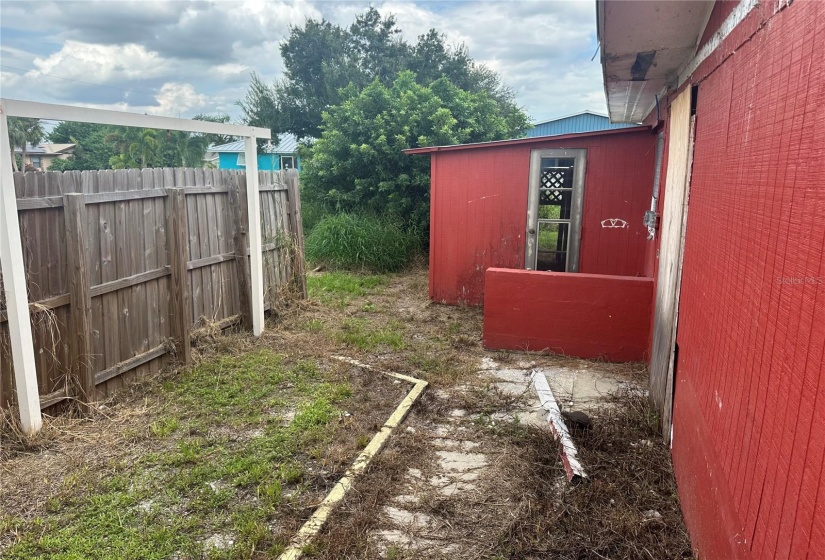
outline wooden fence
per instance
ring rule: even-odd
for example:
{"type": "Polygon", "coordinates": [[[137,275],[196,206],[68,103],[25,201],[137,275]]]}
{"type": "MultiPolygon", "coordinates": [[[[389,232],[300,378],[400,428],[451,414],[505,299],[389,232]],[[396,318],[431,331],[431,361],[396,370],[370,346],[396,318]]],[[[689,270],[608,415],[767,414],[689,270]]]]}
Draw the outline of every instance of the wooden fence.
{"type": "MultiPolygon", "coordinates": [[[[41,409],[73,397],[102,397],[122,386],[127,376],[158,371],[173,356],[188,362],[191,336],[240,323],[248,324],[250,308],[250,284],[246,180],[244,172],[197,169],[142,169],[14,174],[32,321],[41,409]]],[[[266,309],[276,306],[286,290],[306,294],[297,171],[259,173],[266,309]]],[[[4,292],[0,289],[0,408],[14,402],[14,384],[4,292]]]]}

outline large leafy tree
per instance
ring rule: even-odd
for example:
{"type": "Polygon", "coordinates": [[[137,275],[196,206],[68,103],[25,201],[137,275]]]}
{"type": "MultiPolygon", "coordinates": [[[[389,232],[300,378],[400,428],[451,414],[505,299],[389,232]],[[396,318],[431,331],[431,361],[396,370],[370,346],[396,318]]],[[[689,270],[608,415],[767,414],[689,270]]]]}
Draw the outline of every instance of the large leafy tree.
{"type": "Polygon", "coordinates": [[[343,89],[351,85],[360,91],[375,80],[389,87],[401,70],[413,70],[418,84],[426,86],[445,76],[457,87],[473,93],[485,92],[499,106],[498,110],[513,115],[517,120],[521,112],[514,102],[513,93],[501,83],[496,73],[472,60],[465,47],[448,48],[443,35],[432,29],[413,45],[403,41],[394,16],[383,18],[374,7],[357,16],[352,26],[345,28],[324,20],[308,19],[303,26],[291,28],[289,37],[280,46],[285,68],[283,78],[273,84],[268,84],[254,74],[246,96],[240,103],[248,123],[271,128],[275,133],[290,132],[300,137],[320,137],[323,112],[341,103],[343,89]]]}
{"type": "Polygon", "coordinates": [[[105,142],[105,138],[111,131],[111,126],[87,123],[65,121],[57,124],[48,135],[49,141],[53,143],[75,143],[73,154],[67,159],[56,159],[51,163],[50,170],[58,171],[71,170],[93,170],[109,168],[109,160],[114,154],[113,147],[105,142]]]}
{"type": "Polygon", "coordinates": [[[353,85],[341,92],[343,101],[323,114],[323,134],[305,156],[302,174],[303,193],[307,202],[340,211],[370,211],[394,216],[426,235],[429,200],[429,162],[427,158],[403,155],[402,150],[413,147],[487,141],[516,136],[528,126],[527,116],[523,112],[513,113],[504,109],[490,93],[465,91],[443,76],[427,86],[419,84],[412,72],[402,71],[391,85],[387,86],[378,77],[361,92],[353,85]]]}

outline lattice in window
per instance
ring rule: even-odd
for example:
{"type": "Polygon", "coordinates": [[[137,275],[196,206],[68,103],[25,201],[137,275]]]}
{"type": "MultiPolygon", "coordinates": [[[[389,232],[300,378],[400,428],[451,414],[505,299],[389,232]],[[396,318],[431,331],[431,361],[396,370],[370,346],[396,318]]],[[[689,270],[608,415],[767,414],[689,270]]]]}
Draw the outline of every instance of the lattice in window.
{"type": "Polygon", "coordinates": [[[560,204],[563,199],[563,193],[556,189],[572,188],[570,169],[565,168],[563,169],[543,169],[541,173],[540,182],[540,204],[560,204]]]}

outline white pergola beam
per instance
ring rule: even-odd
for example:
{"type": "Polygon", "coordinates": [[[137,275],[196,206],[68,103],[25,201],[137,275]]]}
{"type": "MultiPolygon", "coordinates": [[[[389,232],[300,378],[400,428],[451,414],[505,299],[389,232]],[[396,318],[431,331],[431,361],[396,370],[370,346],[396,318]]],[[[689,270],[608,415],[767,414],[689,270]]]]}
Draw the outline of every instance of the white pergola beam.
{"type": "Polygon", "coordinates": [[[212,122],[98,109],[9,99],[3,99],[2,102],[6,109],[7,116],[35,118],[62,121],[84,122],[100,124],[192,132],[247,137],[253,136],[257,138],[271,139],[271,133],[269,129],[251,126],[212,122]]]}
{"type": "Polygon", "coordinates": [[[30,314],[21,239],[20,235],[12,166],[12,152],[10,142],[7,115],[0,99],[0,267],[3,279],[18,405],[22,430],[27,434],[31,435],[41,430],[42,422],[30,314]]]}
{"type": "Polygon", "coordinates": [[[251,311],[254,335],[260,336],[264,326],[263,268],[257,152],[257,139],[271,139],[271,131],[265,128],[176,118],[0,98],[0,219],[0,264],[5,290],[16,387],[22,428],[27,433],[31,434],[40,430],[42,423],[24,264],[17,209],[7,117],[22,117],[62,121],[84,122],[109,125],[237,136],[245,138],[245,145],[251,276],[251,311]]]}
{"type": "Polygon", "coordinates": [[[246,137],[245,142],[245,160],[247,187],[247,199],[249,222],[250,261],[251,285],[251,302],[253,334],[259,337],[263,331],[264,315],[264,297],[262,251],[262,239],[260,213],[260,204],[256,137],[246,137]]]}

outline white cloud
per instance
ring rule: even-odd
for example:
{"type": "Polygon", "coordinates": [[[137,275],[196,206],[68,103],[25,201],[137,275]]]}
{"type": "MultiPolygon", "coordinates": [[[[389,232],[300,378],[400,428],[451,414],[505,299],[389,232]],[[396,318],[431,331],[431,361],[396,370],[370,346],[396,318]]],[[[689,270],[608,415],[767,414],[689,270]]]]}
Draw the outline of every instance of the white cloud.
{"type": "Polygon", "coordinates": [[[211,67],[211,71],[216,73],[220,77],[225,79],[228,78],[235,77],[242,74],[246,74],[250,72],[250,67],[244,64],[232,63],[227,63],[211,67]]]}
{"type": "Polygon", "coordinates": [[[194,109],[200,109],[206,106],[209,102],[208,96],[197,93],[191,84],[170,82],[163,85],[158,93],[155,97],[157,101],[158,105],[154,107],[148,107],[148,113],[157,115],[177,116],[194,109]]]}
{"type": "Polygon", "coordinates": [[[148,51],[144,46],[136,44],[114,45],[91,44],[68,40],[60,50],[46,57],[36,57],[32,64],[37,68],[30,73],[36,77],[38,73],[57,75],[63,78],[94,82],[103,84],[144,79],[162,76],[171,70],[170,64],[155,52],[148,51]]]}
{"type": "MultiPolygon", "coordinates": [[[[3,90],[8,90],[12,89],[20,83],[23,77],[13,72],[0,71],[0,93],[3,90]]],[[[1,95],[5,96],[5,94],[0,94],[1,95]]]]}

